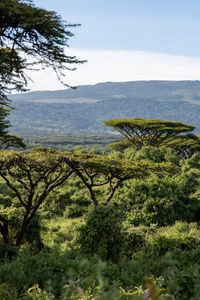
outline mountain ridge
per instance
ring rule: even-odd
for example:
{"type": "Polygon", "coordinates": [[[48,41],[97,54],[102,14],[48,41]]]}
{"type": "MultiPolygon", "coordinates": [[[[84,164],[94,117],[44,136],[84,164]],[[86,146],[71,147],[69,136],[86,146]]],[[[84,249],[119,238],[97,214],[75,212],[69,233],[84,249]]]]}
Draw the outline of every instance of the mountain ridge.
{"type": "Polygon", "coordinates": [[[13,132],[26,136],[55,134],[56,135],[84,133],[109,133],[111,129],[102,125],[105,119],[125,117],[137,117],[161,119],[166,119],[184,122],[195,126],[200,133],[200,122],[199,118],[200,110],[200,81],[160,81],[151,80],[149,81],[109,82],[100,83],[93,85],[84,85],[78,86],[76,90],[67,89],[52,91],[34,91],[22,94],[18,94],[10,96],[13,105],[16,109],[12,111],[10,118],[13,132]]]}

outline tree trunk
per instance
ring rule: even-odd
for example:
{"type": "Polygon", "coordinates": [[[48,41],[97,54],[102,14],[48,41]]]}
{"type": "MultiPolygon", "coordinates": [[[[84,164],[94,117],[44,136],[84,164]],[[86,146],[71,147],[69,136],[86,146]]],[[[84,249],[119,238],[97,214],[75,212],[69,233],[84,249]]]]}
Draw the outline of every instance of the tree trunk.
{"type": "Polygon", "coordinates": [[[95,193],[92,188],[93,187],[88,186],[89,191],[91,198],[92,201],[95,207],[98,206],[99,203],[98,202],[96,198],[95,193]]]}
{"type": "Polygon", "coordinates": [[[20,229],[17,234],[16,239],[16,246],[20,246],[22,242],[28,226],[30,222],[32,215],[30,217],[30,213],[29,212],[25,212],[27,213],[24,216],[24,218],[20,229]]]}

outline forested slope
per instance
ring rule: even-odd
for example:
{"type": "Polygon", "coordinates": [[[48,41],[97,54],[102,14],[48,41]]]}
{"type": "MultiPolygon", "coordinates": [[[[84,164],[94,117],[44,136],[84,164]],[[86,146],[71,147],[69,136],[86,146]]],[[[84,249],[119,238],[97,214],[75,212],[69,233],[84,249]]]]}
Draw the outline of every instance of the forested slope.
{"type": "Polygon", "coordinates": [[[75,90],[70,89],[57,91],[41,91],[27,93],[20,95],[12,95],[12,104],[16,108],[11,114],[10,119],[13,127],[13,131],[19,133],[24,136],[53,134],[57,135],[61,134],[94,133],[101,133],[110,131],[102,123],[105,119],[129,117],[138,117],[177,120],[194,125],[200,129],[200,81],[137,81],[135,82],[112,83],[110,82],[93,85],[80,86],[75,90]]]}

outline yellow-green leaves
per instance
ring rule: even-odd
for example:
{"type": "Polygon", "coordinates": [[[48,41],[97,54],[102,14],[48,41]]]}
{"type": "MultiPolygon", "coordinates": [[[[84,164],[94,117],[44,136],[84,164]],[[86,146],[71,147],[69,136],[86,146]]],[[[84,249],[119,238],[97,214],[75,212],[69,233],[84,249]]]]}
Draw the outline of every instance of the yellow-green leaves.
{"type": "Polygon", "coordinates": [[[178,137],[183,134],[193,131],[196,127],[178,122],[176,122],[161,120],[141,119],[135,118],[137,119],[114,119],[105,121],[105,124],[112,127],[118,131],[133,145],[139,150],[143,145],[147,145],[158,146],[166,142],[169,138],[174,137],[178,137]]]}

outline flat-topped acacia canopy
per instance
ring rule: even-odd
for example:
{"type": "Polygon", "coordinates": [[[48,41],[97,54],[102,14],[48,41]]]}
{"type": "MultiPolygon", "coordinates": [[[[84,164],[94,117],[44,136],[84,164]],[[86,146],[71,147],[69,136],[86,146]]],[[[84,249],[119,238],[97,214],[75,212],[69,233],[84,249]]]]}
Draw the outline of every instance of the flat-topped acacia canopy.
{"type": "Polygon", "coordinates": [[[111,126],[116,129],[132,143],[137,147],[135,148],[140,148],[146,143],[150,145],[155,145],[153,146],[159,145],[167,140],[173,136],[178,136],[192,131],[196,128],[194,126],[185,124],[183,123],[163,120],[149,119],[135,118],[133,119],[113,119],[105,121],[105,125],[111,126]]]}
{"type": "Polygon", "coordinates": [[[106,191],[103,205],[107,205],[113,197],[115,192],[122,182],[131,178],[146,178],[153,170],[157,174],[161,174],[166,171],[171,171],[171,165],[163,163],[159,164],[148,162],[130,163],[130,161],[118,160],[114,160],[107,157],[95,155],[89,155],[85,153],[67,153],[46,149],[36,149],[28,152],[4,151],[0,151],[0,177],[5,183],[12,193],[17,203],[17,208],[23,215],[21,223],[18,228],[17,234],[13,237],[10,231],[9,223],[10,221],[7,208],[1,207],[0,214],[0,233],[3,237],[5,243],[10,244],[14,244],[18,246],[22,243],[31,220],[36,214],[43,202],[46,201],[51,192],[56,188],[67,182],[68,178],[73,175],[78,176],[88,190],[91,200],[95,206],[101,203],[97,197],[96,189],[103,187],[106,191]]]}
{"type": "Polygon", "coordinates": [[[200,136],[193,134],[188,134],[186,135],[178,136],[168,140],[167,145],[172,148],[176,150],[176,152],[182,156],[182,157],[187,158],[191,156],[196,153],[200,153],[200,136]]]}

